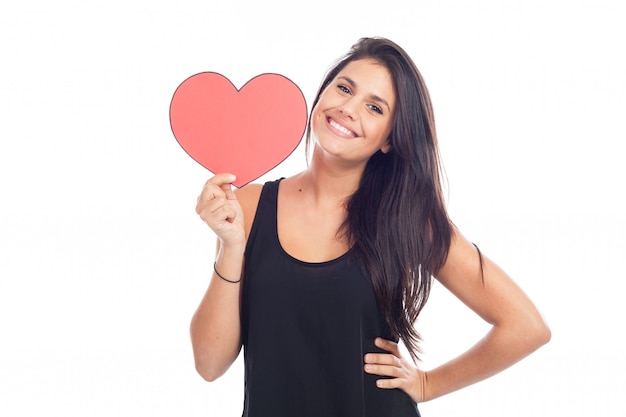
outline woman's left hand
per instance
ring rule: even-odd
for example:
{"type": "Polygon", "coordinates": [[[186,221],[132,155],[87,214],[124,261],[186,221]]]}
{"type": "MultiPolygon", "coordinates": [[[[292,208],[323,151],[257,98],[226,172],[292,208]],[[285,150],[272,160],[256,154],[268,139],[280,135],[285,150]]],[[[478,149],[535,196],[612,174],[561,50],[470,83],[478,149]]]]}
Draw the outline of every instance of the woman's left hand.
{"type": "Polygon", "coordinates": [[[386,340],[378,337],[375,341],[376,346],[390,353],[367,353],[364,358],[365,363],[364,368],[365,372],[390,378],[377,380],[377,386],[382,389],[400,389],[409,395],[414,402],[419,403],[425,401],[426,373],[418,369],[412,362],[401,355],[398,344],[392,341],[386,340]]]}

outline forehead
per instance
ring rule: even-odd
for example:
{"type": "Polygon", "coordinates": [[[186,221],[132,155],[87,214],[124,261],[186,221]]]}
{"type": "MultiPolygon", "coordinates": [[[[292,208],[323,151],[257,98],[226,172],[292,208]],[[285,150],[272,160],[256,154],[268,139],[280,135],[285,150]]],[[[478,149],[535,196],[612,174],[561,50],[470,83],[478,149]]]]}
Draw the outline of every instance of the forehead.
{"type": "Polygon", "coordinates": [[[337,76],[341,76],[344,73],[350,72],[351,73],[357,73],[365,77],[369,77],[378,78],[382,81],[388,82],[391,84],[392,77],[389,71],[385,65],[374,59],[370,58],[361,58],[363,59],[354,60],[347,63],[337,76]]]}
{"type": "Polygon", "coordinates": [[[354,83],[355,87],[369,94],[379,96],[388,101],[393,101],[395,98],[392,75],[384,65],[373,59],[366,58],[349,62],[337,75],[335,79],[348,79],[354,83]]]}

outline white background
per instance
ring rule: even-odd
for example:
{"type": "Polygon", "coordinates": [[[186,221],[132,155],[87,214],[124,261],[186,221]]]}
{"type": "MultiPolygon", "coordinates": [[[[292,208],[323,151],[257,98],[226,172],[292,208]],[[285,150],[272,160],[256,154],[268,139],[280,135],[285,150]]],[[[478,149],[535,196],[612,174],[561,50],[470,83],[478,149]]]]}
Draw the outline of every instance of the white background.
{"type": "MultiPolygon", "coordinates": [[[[383,35],[399,43],[412,55],[431,89],[448,183],[449,212],[463,232],[509,272],[539,306],[553,330],[553,340],[529,358],[492,379],[421,406],[423,416],[624,416],[626,409],[622,397],[625,384],[623,266],[625,244],[624,161],[626,82],[624,14],[618,1],[392,1],[195,1],[159,2],[114,0],[106,2],[55,1],[5,2],[0,9],[0,416],[238,416],[242,410],[243,375],[240,361],[219,381],[207,384],[194,371],[188,333],[188,322],[206,287],[212,265],[214,238],[194,212],[196,198],[209,173],[182,151],[169,128],[168,107],[176,87],[189,76],[206,70],[222,73],[238,86],[264,71],[283,74],[301,87],[309,104],[327,67],[361,36],[383,35]]],[[[487,330],[484,324],[437,285],[418,325],[426,340],[423,367],[429,369],[465,350],[487,330]]],[[[287,161],[258,181],[291,175],[306,167],[302,146],[287,161]]]]}

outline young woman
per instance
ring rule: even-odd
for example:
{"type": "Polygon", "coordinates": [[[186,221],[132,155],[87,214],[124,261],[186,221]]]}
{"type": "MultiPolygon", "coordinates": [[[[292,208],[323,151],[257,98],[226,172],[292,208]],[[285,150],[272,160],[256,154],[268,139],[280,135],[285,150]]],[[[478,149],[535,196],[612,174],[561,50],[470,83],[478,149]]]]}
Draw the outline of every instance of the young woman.
{"type": "Polygon", "coordinates": [[[309,169],[292,177],[260,185],[249,185],[234,192],[231,188],[234,176],[220,173],[206,182],[195,209],[218,237],[214,274],[190,326],[197,372],[210,382],[227,371],[244,345],[245,375],[244,417],[284,417],[418,416],[417,403],[428,401],[491,376],[525,357],[550,339],[550,331],[531,301],[500,268],[463,237],[447,216],[441,192],[439,159],[433,114],[427,89],[411,58],[397,44],[382,38],[363,38],[327,74],[314,101],[306,137],[312,151],[309,169]],[[471,350],[435,369],[425,371],[415,366],[421,340],[413,325],[428,296],[433,276],[493,327],[471,350]],[[403,341],[412,358],[402,357],[397,341],[403,341]]]}

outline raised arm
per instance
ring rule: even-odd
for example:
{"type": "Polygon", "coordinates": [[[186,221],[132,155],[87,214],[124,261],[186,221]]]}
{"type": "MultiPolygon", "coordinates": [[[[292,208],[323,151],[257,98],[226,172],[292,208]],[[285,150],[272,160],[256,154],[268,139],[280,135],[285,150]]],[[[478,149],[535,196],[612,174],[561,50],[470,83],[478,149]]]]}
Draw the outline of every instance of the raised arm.
{"type": "Polygon", "coordinates": [[[231,187],[234,176],[227,174],[219,174],[207,181],[198,199],[196,211],[217,236],[217,246],[214,271],[207,289],[191,321],[190,331],[196,369],[205,380],[212,381],[223,375],[236,359],[241,348],[240,302],[241,278],[243,274],[244,254],[247,237],[254,214],[251,204],[255,206],[254,195],[258,195],[257,188],[251,185],[249,190],[239,190],[236,196],[231,187]]]}

